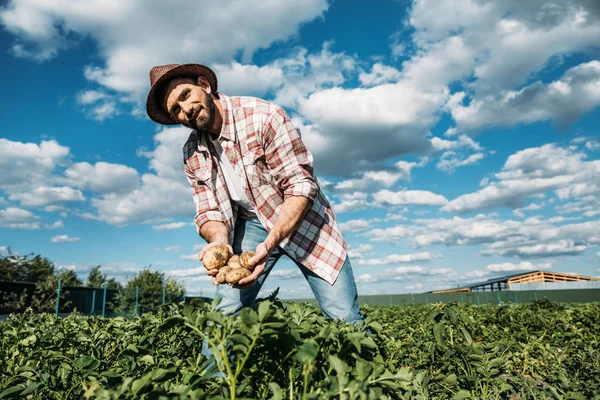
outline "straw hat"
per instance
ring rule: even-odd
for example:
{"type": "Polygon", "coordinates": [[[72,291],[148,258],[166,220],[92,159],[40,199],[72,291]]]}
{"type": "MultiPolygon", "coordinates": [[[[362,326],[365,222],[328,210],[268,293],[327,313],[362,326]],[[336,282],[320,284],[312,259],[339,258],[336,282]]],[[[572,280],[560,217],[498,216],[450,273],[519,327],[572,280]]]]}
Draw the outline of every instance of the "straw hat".
{"type": "Polygon", "coordinates": [[[151,87],[147,97],[146,110],[149,117],[156,122],[165,125],[175,125],[179,123],[174,121],[162,106],[162,99],[158,97],[161,96],[164,85],[174,78],[181,77],[195,77],[202,76],[206,78],[210,85],[212,93],[217,94],[218,84],[216,75],[212,69],[200,64],[167,64],[169,65],[155,66],[150,71],[150,81],[151,87]]]}

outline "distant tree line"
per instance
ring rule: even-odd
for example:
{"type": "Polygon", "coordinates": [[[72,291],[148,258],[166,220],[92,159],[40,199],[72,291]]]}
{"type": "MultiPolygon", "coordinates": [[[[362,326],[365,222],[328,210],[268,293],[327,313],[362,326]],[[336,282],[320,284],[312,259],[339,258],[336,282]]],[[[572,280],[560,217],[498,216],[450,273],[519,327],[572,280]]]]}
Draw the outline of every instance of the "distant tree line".
{"type": "MultiPolygon", "coordinates": [[[[72,269],[58,269],[48,258],[33,254],[25,255],[13,254],[9,248],[7,255],[0,254],[0,281],[19,282],[26,282],[35,284],[35,288],[32,293],[23,292],[19,293],[0,289],[0,308],[13,309],[23,309],[27,303],[36,312],[54,312],[56,304],[58,281],[61,280],[61,287],[75,287],[104,288],[105,282],[107,289],[119,291],[111,308],[116,311],[126,311],[135,309],[136,295],[136,286],[139,292],[139,312],[155,310],[162,303],[163,287],[166,289],[165,302],[175,302],[181,301],[185,289],[174,278],[166,277],[164,273],[152,270],[148,267],[143,269],[124,285],[109,277],[101,272],[101,265],[97,265],[90,270],[85,284],[72,269]]],[[[67,305],[64,297],[68,294],[68,290],[61,290],[61,305],[67,305]]]]}

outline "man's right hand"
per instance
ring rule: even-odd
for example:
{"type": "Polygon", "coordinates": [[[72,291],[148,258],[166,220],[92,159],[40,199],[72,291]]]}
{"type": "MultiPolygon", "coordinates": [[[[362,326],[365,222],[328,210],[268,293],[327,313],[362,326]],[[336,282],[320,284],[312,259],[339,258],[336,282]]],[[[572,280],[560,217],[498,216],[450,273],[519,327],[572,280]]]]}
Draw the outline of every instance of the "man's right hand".
{"type": "MultiPolygon", "coordinates": [[[[201,262],[207,250],[216,245],[226,245],[229,251],[230,258],[233,254],[233,250],[230,244],[227,243],[222,241],[217,241],[207,244],[198,254],[198,258],[201,262]]],[[[215,269],[211,270],[207,270],[207,275],[211,276],[213,285],[217,285],[219,284],[216,279],[216,275],[217,275],[219,270],[218,269],[215,269]]]]}

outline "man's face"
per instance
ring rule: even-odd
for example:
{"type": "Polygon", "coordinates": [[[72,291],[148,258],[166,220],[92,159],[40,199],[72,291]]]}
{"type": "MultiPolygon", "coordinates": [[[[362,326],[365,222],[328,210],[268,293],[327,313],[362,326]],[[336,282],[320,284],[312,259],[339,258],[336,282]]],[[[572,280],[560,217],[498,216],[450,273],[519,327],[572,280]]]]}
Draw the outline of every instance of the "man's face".
{"type": "Polygon", "coordinates": [[[215,120],[215,104],[210,92],[210,85],[206,82],[202,80],[196,81],[191,78],[175,78],[168,84],[163,97],[163,105],[173,120],[190,128],[200,130],[209,130],[213,127],[215,120]]]}

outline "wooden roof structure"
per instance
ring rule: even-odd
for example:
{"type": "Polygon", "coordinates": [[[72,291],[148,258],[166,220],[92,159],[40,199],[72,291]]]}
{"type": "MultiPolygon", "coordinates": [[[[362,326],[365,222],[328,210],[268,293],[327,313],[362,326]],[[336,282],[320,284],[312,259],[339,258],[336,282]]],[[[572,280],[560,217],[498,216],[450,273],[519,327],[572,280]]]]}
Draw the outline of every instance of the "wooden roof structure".
{"type": "Polygon", "coordinates": [[[452,289],[432,291],[432,293],[468,292],[483,291],[501,291],[510,290],[510,284],[517,283],[530,283],[553,282],[587,281],[598,280],[599,278],[553,272],[537,270],[529,272],[510,275],[498,278],[494,278],[486,281],[465,286],[452,289]]]}

